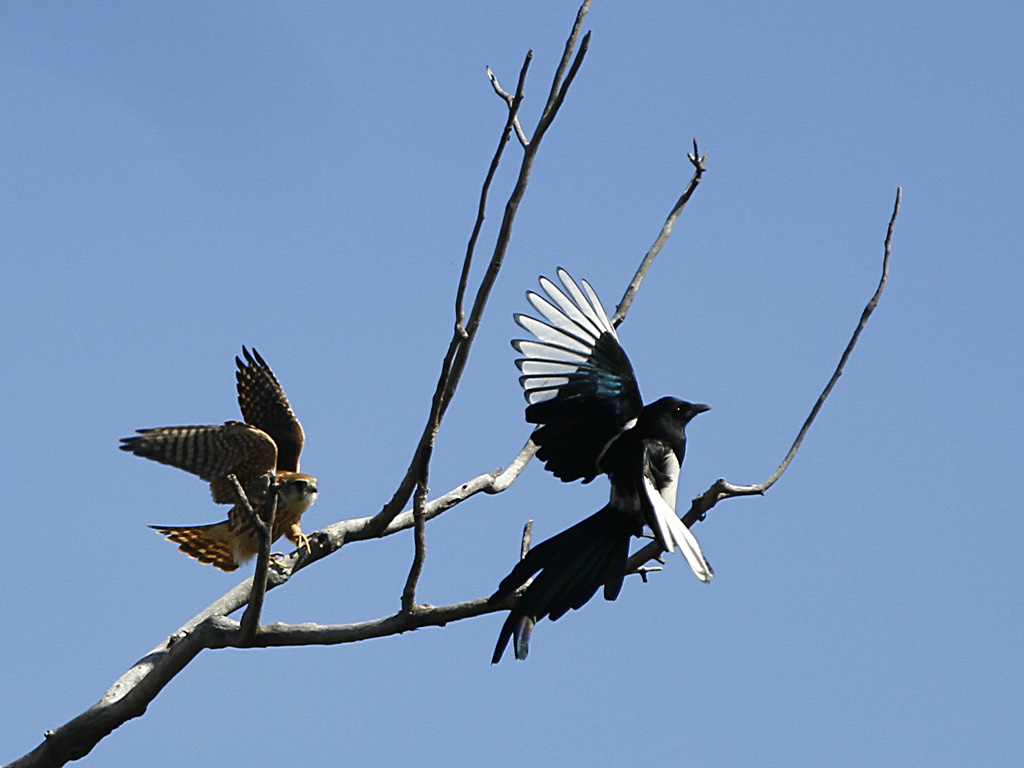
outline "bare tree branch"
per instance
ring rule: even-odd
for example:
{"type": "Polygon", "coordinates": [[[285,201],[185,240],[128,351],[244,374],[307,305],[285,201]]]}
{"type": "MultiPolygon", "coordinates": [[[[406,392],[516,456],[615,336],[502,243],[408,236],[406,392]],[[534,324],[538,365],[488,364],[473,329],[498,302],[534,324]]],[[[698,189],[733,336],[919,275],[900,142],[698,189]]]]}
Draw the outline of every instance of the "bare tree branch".
{"type": "MultiPolygon", "coordinates": [[[[884,244],[882,272],[877,288],[868,302],[832,376],[812,408],[787,454],[777,469],[765,480],[758,484],[743,486],[734,485],[720,477],[709,489],[694,499],[688,512],[682,518],[683,523],[688,527],[705,518],[707,512],[721,500],[739,496],[762,495],[781,477],[792,461],[815,418],[840,377],[866,323],[876,307],[888,280],[891,252],[892,236],[902,197],[902,188],[898,189],[884,244]]],[[[630,557],[627,568],[629,572],[638,570],[643,564],[659,555],[663,550],[657,542],[651,542],[630,557]]]]}
{"type": "Polygon", "coordinates": [[[413,613],[402,611],[383,618],[350,624],[326,625],[309,623],[294,625],[277,623],[265,626],[252,645],[239,643],[238,622],[221,616],[212,617],[200,627],[201,634],[208,627],[215,627],[215,639],[202,638],[204,646],[210,648],[333,645],[389,636],[428,626],[443,626],[452,622],[509,609],[515,601],[514,596],[500,602],[492,602],[486,597],[443,606],[418,605],[413,613]]]}
{"type": "Polygon", "coordinates": [[[272,534],[278,499],[278,488],[269,474],[263,477],[265,500],[264,506],[259,515],[253,511],[237,478],[233,475],[228,476],[234,487],[239,503],[243,505],[254,521],[259,541],[259,548],[248,606],[241,620],[242,637],[251,641],[259,631],[261,611],[266,593],[272,542],[272,534]]]}
{"type": "MultiPolygon", "coordinates": [[[[45,742],[11,766],[58,766],[87,754],[99,741],[129,719],[140,716],[163,687],[205,647],[259,647],[263,645],[323,643],[320,637],[345,637],[331,642],[342,642],[394,633],[504,609],[509,605],[491,603],[485,598],[441,609],[415,605],[415,588],[425,554],[424,523],[477,493],[501,493],[516,479],[538,449],[529,441],[506,469],[479,476],[431,502],[426,502],[429,461],[440,423],[457,387],[484,310],[508,246],[515,215],[526,188],[540,141],[558,110],[583,59],[587,37],[563,85],[554,88],[534,137],[525,147],[519,174],[506,206],[492,257],[478,288],[468,320],[464,321],[463,304],[476,242],[483,220],[487,193],[504,148],[516,123],[530,57],[524,62],[504,130],[481,193],[481,201],[457,291],[455,328],[432,401],[430,414],[408,470],[393,497],[376,516],[339,522],[311,536],[310,551],[300,549],[278,562],[282,570],[272,572],[258,560],[256,577],[247,579],[198,614],[119,678],[96,705],[54,731],[47,732],[45,742]],[[282,633],[280,625],[258,625],[264,592],[288,581],[292,574],[332,553],[346,543],[389,535],[412,526],[417,529],[415,558],[403,594],[401,613],[378,621],[373,627],[358,625],[319,628],[304,640],[295,640],[314,625],[303,625],[294,634],[282,633]],[[241,624],[225,617],[251,601],[241,624]],[[418,488],[414,509],[400,514],[414,488],[418,488]]],[[[577,18],[554,82],[558,85],[569,60],[590,0],[586,1],[577,18]]]]}
{"type": "Polygon", "coordinates": [[[204,649],[315,645],[333,645],[392,635],[427,626],[444,626],[449,622],[509,609],[516,598],[512,597],[497,604],[483,598],[446,606],[418,606],[415,612],[402,611],[380,619],[344,625],[274,624],[263,627],[252,640],[245,638],[240,623],[220,615],[211,615],[187,631],[179,631],[148,654],[122,676],[97,704],[56,730],[46,732],[46,740],[33,751],[9,764],[6,768],[18,768],[59,766],[85,756],[102,739],[126,721],[144,714],[148,705],[175,676],[204,649]]]}
{"type": "MultiPolygon", "coordinates": [[[[414,510],[407,510],[396,517],[385,531],[379,536],[372,531],[373,517],[354,518],[333,524],[310,536],[312,551],[298,550],[279,559],[280,571],[270,571],[268,579],[268,589],[273,589],[288,581],[292,575],[349,543],[369,540],[398,533],[415,526],[414,510]]],[[[537,451],[537,446],[529,440],[507,468],[479,475],[424,505],[423,515],[425,523],[480,492],[491,495],[505,491],[520,474],[537,451]]],[[[251,591],[252,579],[247,579],[207,607],[181,627],[177,632],[187,632],[209,617],[215,615],[227,615],[245,606],[251,591]]]]}
{"type": "Polygon", "coordinates": [[[464,328],[465,324],[464,299],[475,247],[485,218],[487,200],[490,187],[509,139],[510,128],[515,127],[525,147],[525,137],[518,119],[518,111],[523,100],[525,80],[533,54],[532,50],[527,53],[519,75],[515,96],[511,96],[500,89],[491,69],[487,66],[487,72],[490,80],[497,92],[505,97],[509,107],[509,112],[506,125],[500,137],[497,149],[489,167],[481,192],[477,216],[468,244],[456,300],[456,310],[457,328],[462,331],[460,337],[465,335],[464,328]]]}
{"type": "MultiPolygon", "coordinates": [[[[557,72],[552,91],[533,137],[524,149],[518,179],[506,205],[492,257],[478,288],[471,312],[465,326],[457,329],[449,348],[432,402],[431,413],[411,463],[397,491],[373,521],[372,530],[382,533],[407,502],[426,462],[430,459],[434,438],[463,372],[488,299],[506,253],[515,216],[527,185],[534,160],[544,134],[557,112],[585,54],[589,36],[585,36],[564,84],[557,87],[572,55],[578,33],[590,2],[586,0],[579,12],[557,72]]],[[[512,108],[518,105],[530,57],[528,56],[520,75],[520,82],[512,108]]],[[[511,108],[499,153],[507,140],[515,115],[511,108]]],[[[475,234],[465,264],[470,262],[475,234]]],[[[468,266],[464,266],[463,277],[468,277],[468,266]]]]}
{"type": "Polygon", "coordinates": [[[584,0],[579,10],[573,27],[565,46],[563,56],[556,71],[545,107],[533,140],[537,140],[544,132],[553,120],[576,73],[589,46],[590,32],[585,35],[577,55],[572,64],[569,75],[563,85],[562,79],[573,53],[578,35],[590,7],[590,0],[584,0]]]}
{"type": "Polygon", "coordinates": [[[418,484],[414,499],[413,517],[414,523],[414,544],[415,548],[413,560],[402,595],[402,612],[409,613],[416,609],[415,594],[416,586],[423,569],[426,553],[426,543],[425,522],[423,508],[426,502],[427,489],[424,482],[418,484]]]}
{"type": "MultiPolygon", "coordinates": [[[[556,115],[588,49],[589,35],[584,36],[574,59],[576,41],[590,2],[586,0],[580,9],[533,137],[528,141],[517,117],[530,57],[522,66],[515,96],[509,98],[489,70],[492,87],[510,106],[505,129],[483,186],[477,219],[467,250],[456,298],[455,328],[432,401],[430,415],[405,476],[390,502],[377,515],[340,521],[311,536],[311,551],[300,549],[277,562],[281,569],[269,570],[270,533],[276,506],[276,492],[268,491],[262,523],[260,550],[255,577],[245,580],[183,625],[120,677],[94,706],[54,731],[47,732],[45,742],[10,766],[57,766],[86,755],[99,741],[129,719],[140,716],[168,682],[203,649],[339,644],[395,634],[510,609],[518,595],[493,603],[485,597],[439,607],[417,604],[415,592],[426,553],[425,523],[478,493],[499,494],[512,484],[538,450],[530,440],[506,468],[481,475],[428,502],[429,461],[440,423],[455,392],[490,293],[507,249],[516,212],[524,193],[541,139],[556,115]],[[259,625],[264,592],[288,581],[292,575],[349,543],[390,535],[414,527],[415,553],[398,612],[372,621],[336,625],[259,625]],[[482,225],[489,186],[513,129],[524,151],[519,176],[507,202],[495,247],[467,319],[463,307],[477,237],[482,225]],[[226,617],[248,603],[250,607],[239,622],[226,617]],[[413,508],[400,513],[415,490],[413,508]]],[[[902,195],[899,190],[886,239],[882,279],[834,373],[782,464],[770,478],[756,486],[733,486],[722,479],[694,501],[683,522],[690,527],[723,497],[764,493],[786,470],[816,414],[834,386],[887,281],[893,227],[902,195]]],[[[701,178],[707,156],[700,156],[694,141],[694,175],[645,258],[615,313],[615,325],[621,324],[643,279],[701,178]]],[[[660,558],[661,549],[655,541],[630,558],[630,568],[646,579],[647,572],[661,569],[644,565],[648,560],[660,558]]],[[[520,553],[529,551],[530,526],[525,529],[520,553]]]]}
{"type": "MultiPolygon", "coordinates": [[[[272,645],[319,644],[316,632],[304,634],[310,639],[303,643],[263,639],[267,631],[280,633],[279,625],[261,626],[254,638],[246,639],[240,631],[241,623],[218,624],[224,617],[246,605],[253,593],[253,577],[242,582],[176,630],[121,676],[95,705],[61,727],[47,732],[45,741],[33,751],[9,764],[8,768],[34,766],[59,766],[84,756],[101,740],[126,721],[144,714],[149,703],[205,647],[264,647],[272,645]],[[212,623],[213,627],[230,628],[238,634],[230,640],[220,639],[217,644],[206,645],[209,630],[198,630],[212,623]]],[[[442,608],[417,606],[414,612],[401,612],[401,617],[336,627],[326,636],[347,638],[331,642],[345,642],[397,633],[422,626],[442,626],[449,621],[507,609],[509,604],[489,604],[486,597],[442,608]]],[[[371,531],[372,516],[337,523],[311,536],[312,554],[301,549],[281,559],[282,571],[270,570],[266,588],[272,589],[286,582],[292,574],[341,547],[344,543],[377,538],[371,531]]],[[[479,493],[495,494],[506,490],[523,470],[538,448],[528,441],[508,467],[477,476],[424,505],[423,518],[425,522],[479,493]]],[[[414,511],[408,510],[395,518],[382,535],[390,535],[414,527],[414,511]]],[[[321,625],[299,625],[308,628],[321,625]]]]}

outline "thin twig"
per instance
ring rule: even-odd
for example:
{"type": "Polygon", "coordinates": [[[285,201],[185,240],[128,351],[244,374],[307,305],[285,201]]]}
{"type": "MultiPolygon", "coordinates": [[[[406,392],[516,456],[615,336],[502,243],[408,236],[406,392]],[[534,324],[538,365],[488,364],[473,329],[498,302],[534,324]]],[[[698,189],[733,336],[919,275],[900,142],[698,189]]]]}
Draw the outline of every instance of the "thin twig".
{"type": "MultiPolygon", "coordinates": [[[[258,534],[263,533],[267,533],[264,522],[254,510],[243,488],[237,478],[235,474],[229,474],[225,477],[234,491],[237,504],[240,506],[254,526],[258,534]]],[[[269,484],[269,475],[266,480],[269,484]]]]}
{"type": "Polygon", "coordinates": [[[422,572],[426,553],[426,540],[424,510],[427,493],[425,478],[423,482],[419,483],[414,498],[413,516],[414,520],[414,558],[403,590],[401,604],[403,613],[412,612],[416,607],[415,593],[418,580],[422,572]]]}
{"type": "Polygon", "coordinates": [[[647,584],[647,574],[653,572],[663,571],[663,566],[650,566],[642,565],[635,570],[640,575],[643,582],[647,584]]]}
{"type": "MultiPolygon", "coordinates": [[[[545,131],[560,106],[568,85],[568,81],[564,90],[562,86],[562,79],[576,45],[576,41],[584,20],[589,10],[591,0],[585,0],[579,9],[570,35],[566,43],[562,58],[556,71],[544,110],[538,125],[538,131],[543,126],[545,131]]],[[[577,71],[589,42],[589,32],[585,38],[573,67],[577,71]]],[[[569,80],[576,74],[572,71],[569,80]]]]}
{"type": "Polygon", "coordinates": [[[534,521],[531,519],[525,524],[522,536],[520,555],[521,556],[521,560],[526,558],[531,546],[532,532],[534,521]]]}
{"type": "Polygon", "coordinates": [[[699,183],[705,170],[706,154],[700,156],[696,139],[693,139],[693,152],[687,155],[694,168],[694,173],[685,190],[670,212],[656,240],[645,256],[611,319],[616,328],[623,322],[635,296],[654,260],[672,232],[677,220],[699,183]]]}
{"type": "MultiPolygon", "coordinates": [[[[510,110],[512,125],[522,147],[527,147],[529,143],[517,115],[513,113],[518,112],[518,106],[515,102],[515,98],[501,87],[496,77],[488,65],[486,72],[494,90],[508,105],[510,110]]],[[[532,59],[532,50],[527,53],[527,64],[532,59]]],[[[525,73],[521,73],[520,84],[522,80],[525,73]]]]}
{"type": "MultiPolygon", "coordinates": [[[[472,330],[467,330],[464,323],[464,298],[477,239],[484,219],[488,192],[510,134],[511,126],[522,100],[526,74],[532,57],[532,52],[527,56],[520,73],[516,95],[513,99],[506,124],[482,188],[477,218],[468,244],[456,298],[456,325],[442,367],[442,371],[432,399],[430,414],[413,459],[398,492],[402,492],[411,478],[416,478],[418,490],[414,503],[415,549],[414,559],[402,596],[403,610],[413,610],[415,587],[422,570],[425,553],[425,520],[421,511],[426,500],[429,465],[440,424],[457,387],[462,368],[457,365],[459,348],[470,344],[479,322],[472,323],[472,330]]],[[[373,523],[379,529],[384,520],[385,509],[373,523]]],[[[393,506],[398,497],[398,493],[391,501],[393,506]]]]}
{"type": "Polygon", "coordinates": [[[884,254],[881,278],[875,292],[863,311],[859,322],[832,376],[813,407],[785,458],[773,474],[756,487],[758,493],[762,493],[772,486],[789,466],[815,418],[840,377],[864,327],[877,305],[888,279],[891,250],[892,235],[902,196],[902,189],[898,187],[896,197],[884,244],[884,254]]]}
{"type": "Polygon", "coordinates": [[[487,67],[488,75],[497,92],[506,99],[509,109],[506,125],[500,136],[498,146],[490,164],[481,191],[478,207],[477,217],[468,243],[456,299],[457,337],[462,338],[465,334],[464,326],[465,322],[464,299],[475,247],[485,218],[487,200],[490,187],[509,139],[510,129],[515,126],[521,142],[525,140],[517,115],[523,99],[525,80],[533,54],[532,50],[527,53],[520,71],[515,97],[501,90],[491,70],[487,67]]]}
{"type": "MultiPolygon", "coordinates": [[[[591,35],[588,31],[581,40],[579,49],[564,82],[559,89],[553,103],[544,111],[534,135],[534,141],[538,140],[538,133],[544,133],[553,121],[567,94],[569,88],[582,64],[583,58],[588,50],[591,35]]],[[[569,45],[575,41],[575,33],[567,44],[567,53],[570,49],[569,45]]],[[[589,5],[589,0],[586,1],[585,6],[589,5]]]]}
{"type": "MultiPolygon", "coordinates": [[[[464,345],[470,344],[479,324],[478,313],[482,313],[479,289],[468,329],[464,320],[464,297],[476,243],[484,218],[484,209],[489,188],[506,144],[509,139],[509,128],[516,112],[511,111],[485,180],[477,216],[467,249],[456,299],[456,327],[442,366],[442,371],[433,396],[427,424],[414,453],[413,459],[401,484],[389,503],[382,509],[374,523],[375,531],[383,531],[402,507],[407,503],[418,476],[429,462],[437,432],[461,376],[461,368],[457,355],[464,345]]],[[[527,56],[520,74],[519,85],[514,105],[517,110],[522,98],[522,90],[531,57],[527,56]]]]}

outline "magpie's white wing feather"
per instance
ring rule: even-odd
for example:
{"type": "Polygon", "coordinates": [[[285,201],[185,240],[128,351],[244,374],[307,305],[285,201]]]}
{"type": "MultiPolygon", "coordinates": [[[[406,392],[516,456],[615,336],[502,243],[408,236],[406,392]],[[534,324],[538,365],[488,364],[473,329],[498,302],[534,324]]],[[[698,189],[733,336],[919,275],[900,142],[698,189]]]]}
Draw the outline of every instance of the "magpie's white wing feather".
{"type": "Polygon", "coordinates": [[[520,370],[524,375],[531,376],[555,376],[571,374],[577,371],[579,366],[571,364],[554,362],[546,360],[526,359],[522,359],[518,361],[520,370]]]}
{"type": "Polygon", "coordinates": [[[527,340],[515,340],[514,345],[517,350],[531,359],[540,360],[550,362],[571,364],[576,368],[588,361],[586,356],[561,347],[527,340]]]}
{"type": "MultiPolygon", "coordinates": [[[[553,326],[580,339],[592,345],[601,334],[601,330],[577,308],[563,296],[560,306],[556,306],[538,294],[528,291],[527,297],[532,306],[553,326]]],[[[548,290],[558,290],[552,284],[548,290]]]]}
{"type": "MultiPolygon", "coordinates": [[[[548,317],[554,324],[568,323],[575,326],[594,339],[598,338],[607,326],[605,320],[585,298],[567,272],[561,268],[557,271],[559,278],[572,298],[568,296],[551,281],[544,277],[540,277],[540,285],[554,304],[549,311],[554,311],[562,315],[562,319],[558,320],[548,317]]],[[[530,300],[539,311],[543,311],[531,296],[530,300]]],[[[544,302],[536,293],[531,295],[544,302]]]]}
{"type": "MultiPolygon", "coordinates": [[[[563,268],[557,268],[557,274],[572,301],[594,326],[597,330],[597,336],[606,331],[617,337],[616,333],[601,304],[596,298],[596,294],[586,281],[582,281],[588,295],[583,292],[568,273],[563,268]]],[[[546,286],[545,289],[553,299],[558,299],[554,296],[546,286]]],[[[559,295],[565,296],[555,289],[559,295]]]]}
{"type": "Polygon", "coordinates": [[[593,350],[593,343],[583,340],[534,318],[524,315],[516,314],[515,319],[518,324],[533,335],[541,343],[575,352],[587,357],[593,350]]]}
{"type": "Polygon", "coordinates": [[[603,330],[617,337],[617,335],[608,315],[596,293],[587,281],[582,281],[583,288],[586,293],[590,303],[594,310],[595,315],[599,320],[603,330]]]}

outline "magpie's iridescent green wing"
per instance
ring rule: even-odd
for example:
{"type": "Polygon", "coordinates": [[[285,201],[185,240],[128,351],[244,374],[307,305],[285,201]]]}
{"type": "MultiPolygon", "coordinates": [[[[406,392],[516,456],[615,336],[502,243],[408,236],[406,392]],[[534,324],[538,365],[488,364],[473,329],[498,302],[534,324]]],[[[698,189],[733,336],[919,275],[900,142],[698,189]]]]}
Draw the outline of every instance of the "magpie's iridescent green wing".
{"type": "Polygon", "coordinates": [[[644,407],[630,362],[619,344],[616,331],[595,292],[585,280],[581,289],[564,269],[557,270],[564,291],[542,276],[539,282],[548,298],[528,291],[528,300],[544,321],[520,314],[515,315],[516,322],[537,340],[515,340],[512,344],[524,357],[516,361],[527,401],[526,420],[538,425],[532,437],[539,447],[538,456],[555,476],[564,481],[580,479],[588,482],[601,472],[599,462],[610,443],[633,424],[644,407]]]}

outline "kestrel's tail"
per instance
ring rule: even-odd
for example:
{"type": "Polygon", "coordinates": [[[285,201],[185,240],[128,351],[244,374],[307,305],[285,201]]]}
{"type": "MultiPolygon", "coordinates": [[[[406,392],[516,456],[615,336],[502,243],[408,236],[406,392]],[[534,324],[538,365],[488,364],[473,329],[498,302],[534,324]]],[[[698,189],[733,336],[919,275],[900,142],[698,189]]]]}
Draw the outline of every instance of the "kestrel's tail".
{"type": "Polygon", "coordinates": [[[237,537],[232,531],[228,520],[219,523],[199,526],[149,526],[170,541],[178,545],[178,549],[193,558],[227,572],[236,570],[239,566],[232,543],[237,537]]]}

